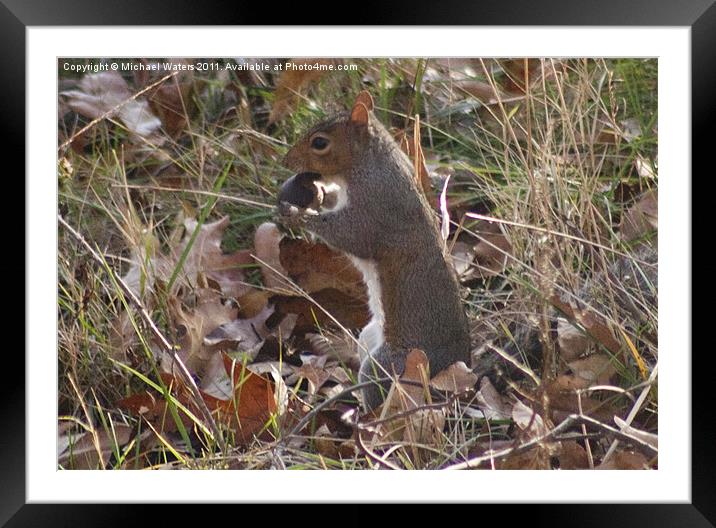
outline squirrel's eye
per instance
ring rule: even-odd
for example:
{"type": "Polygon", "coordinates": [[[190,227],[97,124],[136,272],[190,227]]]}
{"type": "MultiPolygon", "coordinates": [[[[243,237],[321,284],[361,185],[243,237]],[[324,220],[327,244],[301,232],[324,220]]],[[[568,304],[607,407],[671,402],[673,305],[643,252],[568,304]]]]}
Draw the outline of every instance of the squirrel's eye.
{"type": "Polygon", "coordinates": [[[325,151],[329,146],[330,142],[328,138],[321,136],[317,136],[311,140],[310,147],[314,150],[320,152],[325,151]]]}

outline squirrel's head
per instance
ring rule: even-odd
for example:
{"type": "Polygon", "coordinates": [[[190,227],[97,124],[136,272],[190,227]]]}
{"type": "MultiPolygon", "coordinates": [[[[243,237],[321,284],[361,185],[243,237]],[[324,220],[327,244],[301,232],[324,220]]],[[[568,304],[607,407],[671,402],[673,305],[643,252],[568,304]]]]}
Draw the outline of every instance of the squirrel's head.
{"type": "Polygon", "coordinates": [[[349,112],[343,112],[330,119],[322,122],[307,132],[289,151],[284,158],[284,165],[298,173],[310,172],[319,174],[328,178],[337,174],[345,174],[354,166],[353,153],[359,152],[368,139],[368,129],[374,107],[372,98],[367,91],[363,91],[357,97],[352,108],[349,112]]]}
{"type": "Polygon", "coordinates": [[[369,128],[373,115],[373,99],[367,91],[363,91],[357,97],[351,110],[337,115],[320,123],[307,132],[289,151],[284,158],[284,164],[297,173],[284,183],[279,193],[279,213],[283,216],[303,216],[339,208],[347,201],[347,186],[356,163],[354,156],[360,152],[364,152],[369,140],[369,128]]]}
{"type": "Polygon", "coordinates": [[[373,113],[373,101],[368,92],[360,92],[350,110],[320,123],[303,136],[289,151],[285,158],[285,165],[297,172],[283,184],[278,195],[278,221],[286,226],[300,227],[342,250],[362,258],[371,257],[381,248],[393,245],[396,238],[403,242],[417,216],[426,215],[430,208],[420,200],[413,175],[410,161],[373,113]]]}

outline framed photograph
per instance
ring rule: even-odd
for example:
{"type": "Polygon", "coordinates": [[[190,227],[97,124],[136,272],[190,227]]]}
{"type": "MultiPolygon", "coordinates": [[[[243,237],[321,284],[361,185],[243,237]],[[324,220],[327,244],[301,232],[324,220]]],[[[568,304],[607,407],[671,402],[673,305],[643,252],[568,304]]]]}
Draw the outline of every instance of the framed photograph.
{"type": "MultiPolygon", "coordinates": [[[[588,525],[712,526],[714,521],[713,411],[692,389],[710,386],[706,354],[691,354],[691,230],[693,161],[704,159],[713,106],[716,10],[710,2],[693,1],[676,11],[652,3],[590,6],[504,4],[489,10],[451,6],[412,12],[404,22],[378,9],[374,26],[244,26],[248,18],[228,19],[219,8],[152,4],[108,12],[84,1],[52,4],[3,2],[2,19],[7,124],[25,133],[26,275],[26,356],[12,368],[3,396],[11,426],[0,460],[5,486],[0,504],[0,522],[10,525],[123,523],[133,517],[125,503],[388,502],[423,503],[528,503],[547,510],[538,518],[588,525]]],[[[22,152],[18,133],[8,151],[22,152]]]]}

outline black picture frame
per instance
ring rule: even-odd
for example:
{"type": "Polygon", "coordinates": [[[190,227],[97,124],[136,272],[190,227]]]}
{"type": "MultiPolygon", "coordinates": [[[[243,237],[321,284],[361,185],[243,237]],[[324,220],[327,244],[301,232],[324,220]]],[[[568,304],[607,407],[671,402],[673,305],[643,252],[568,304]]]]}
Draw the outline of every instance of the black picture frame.
{"type": "MultiPolygon", "coordinates": [[[[102,25],[225,25],[302,23],[315,24],[316,13],[337,13],[333,20],[357,24],[473,25],[684,26],[691,27],[692,139],[692,175],[702,167],[704,178],[713,177],[712,143],[716,104],[716,0],[691,0],[676,2],[665,0],[602,0],[598,2],[583,0],[534,1],[492,0],[462,4],[456,0],[417,4],[405,2],[365,2],[341,15],[335,3],[322,1],[284,6],[272,13],[259,3],[232,3],[186,0],[134,0],[106,3],[96,0],[0,0],[0,84],[4,97],[0,122],[6,130],[3,151],[19,163],[18,170],[24,172],[25,135],[26,81],[26,30],[27,26],[102,25]]],[[[706,388],[703,398],[692,392],[692,500],[690,504],[638,505],[498,505],[491,508],[505,508],[510,524],[565,526],[679,526],[716,526],[716,480],[714,414],[709,391],[714,373],[711,350],[704,348],[691,355],[691,350],[669,351],[692,357],[692,388],[706,388]]],[[[25,498],[25,376],[25,361],[18,352],[6,353],[3,364],[9,373],[0,385],[0,416],[4,418],[0,441],[0,526],[108,526],[148,521],[145,513],[140,514],[130,505],[28,505],[25,498]]],[[[340,519],[352,519],[354,524],[372,515],[363,507],[359,513],[355,504],[340,510],[340,519]]],[[[164,524],[173,516],[184,516],[187,509],[174,505],[161,513],[164,524]]],[[[475,506],[466,516],[475,516],[485,520],[485,506],[475,506]]],[[[4,266],[10,274],[19,269],[18,258],[4,266]]],[[[15,185],[26,199],[23,179],[13,176],[15,185]]],[[[290,500],[290,489],[284,497],[277,493],[276,501],[290,500]]],[[[24,331],[29,332],[32,324],[26,314],[24,331]]],[[[409,510],[423,516],[422,507],[409,510]]],[[[699,210],[698,204],[692,200],[691,211],[699,210]]],[[[699,191],[702,201],[709,196],[699,191]]],[[[343,522],[327,517],[327,522],[343,522]]],[[[300,508],[291,514],[301,516],[300,508]]],[[[25,274],[25,283],[33,280],[25,274]]]]}

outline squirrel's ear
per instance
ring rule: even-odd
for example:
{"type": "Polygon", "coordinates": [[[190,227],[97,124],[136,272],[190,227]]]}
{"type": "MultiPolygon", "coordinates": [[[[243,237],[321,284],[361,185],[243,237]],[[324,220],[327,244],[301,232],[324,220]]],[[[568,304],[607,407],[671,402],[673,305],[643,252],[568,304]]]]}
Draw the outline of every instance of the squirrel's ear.
{"type": "Polygon", "coordinates": [[[367,126],[369,121],[369,111],[367,107],[361,102],[356,102],[353,107],[351,113],[351,122],[355,124],[363,126],[367,126]]]}
{"type": "Polygon", "coordinates": [[[356,96],[355,104],[362,103],[366,107],[368,111],[372,111],[374,109],[374,105],[373,100],[370,94],[367,90],[363,90],[356,96]]]}

